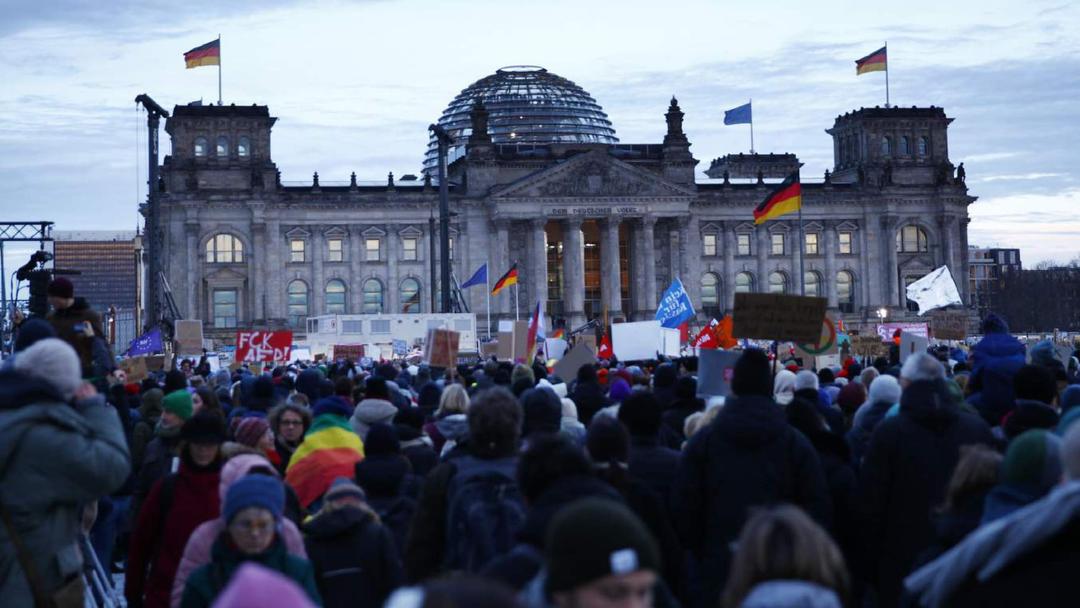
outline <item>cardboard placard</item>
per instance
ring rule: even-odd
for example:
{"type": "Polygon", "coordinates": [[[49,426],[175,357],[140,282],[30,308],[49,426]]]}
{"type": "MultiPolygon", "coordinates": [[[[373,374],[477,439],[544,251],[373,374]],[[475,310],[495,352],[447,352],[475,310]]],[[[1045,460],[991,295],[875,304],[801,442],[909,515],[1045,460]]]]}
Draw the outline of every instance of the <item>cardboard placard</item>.
{"type": "Polygon", "coordinates": [[[423,361],[427,362],[431,367],[444,368],[452,368],[456,366],[457,362],[460,338],[459,332],[443,329],[430,329],[427,333],[427,337],[424,344],[423,361]]]}
{"type": "Polygon", "coordinates": [[[670,357],[679,357],[681,354],[681,333],[679,329],[661,328],[661,345],[660,349],[661,354],[670,357]]]}
{"type": "Polygon", "coordinates": [[[176,320],[174,327],[178,353],[185,355],[201,355],[204,345],[203,328],[202,321],[198,320],[176,320]]]}
{"type": "MultiPolygon", "coordinates": [[[[612,333],[612,347],[615,357],[622,361],[652,360],[657,358],[657,352],[663,348],[662,335],[660,321],[649,321],[613,324],[611,329],[612,333]]],[[[678,340],[678,330],[674,330],[678,340]]]]}
{"type": "Polygon", "coordinates": [[[815,369],[820,370],[829,367],[841,367],[841,362],[840,355],[836,354],[818,356],[814,358],[815,365],[815,369]]]}
{"type": "Polygon", "coordinates": [[[485,359],[495,356],[498,359],[499,345],[499,340],[494,340],[481,345],[481,353],[485,359]]]}
{"type": "Polygon", "coordinates": [[[733,314],[733,337],[738,338],[769,339],[774,340],[790,340],[798,342],[815,343],[820,338],[822,321],[825,316],[827,299],[822,298],[775,294],[753,293],[736,293],[733,314]]]}
{"type": "Polygon", "coordinates": [[[575,344],[584,344],[590,347],[594,353],[598,350],[598,345],[597,340],[595,335],[590,333],[591,334],[585,334],[579,335],[576,339],[575,344]]]}
{"type": "Polygon", "coordinates": [[[345,359],[355,363],[365,356],[366,352],[365,346],[361,344],[350,344],[348,345],[334,345],[332,348],[332,357],[335,359],[345,359]]]}
{"type": "Polygon", "coordinates": [[[166,369],[166,361],[167,355],[161,354],[163,355],[153,355],[145,357],[148,372],[154,372],[166,369]]]}
{"type": "Polygon", "coordinates": [[[967,337],[968,317],[966,311],[960,311],[934,311],[931,315],[931,321],[930,325],[932,334],[934,338],[944,340],[962,340],[967,337]]]}
{"type": "Polygon", "coordinates": [[[529,321],[515,321],[513,325],[512,338],[512,361],[516,362],[529,363],[530,355],[528,352],[528,335],[529,321]]]}
{"type": "Polygon", "coordinates": [[[925,353],[929,345],[929,340],[922,336],[916,334],[905,332],[901,332],[900,359],[901,363],[905,362],[911,355],[918,353],[925,353]]]}
{"type": "Polygon", "coordinates": [[[291,350],[290,357],[290,361],[309,361],[313,360],[312,354],[310,348],[295,348],[291,350]]]}
{"type": "Polygon", "coordinates": [[[291,331],[267,331],[256,330],[252,331],[237,331],[235,359],[242,362],[285,362],[290,361],[293,335],[291,331]]]}
{"type": "Polygon", "coordinates": [[[553,370],[554,375],[566,382],[570,382],[576,379],[578,371],[582,366],[595,363],[596,359],[595,350],[587,344],[579,343],[567,352],[564,357],[557,362],[553,370]]]}
{"type": "Polygon", "coordinates": [[[497,359],[501,361],[513,361],[513,332],[511,328],[511,331],[502,331],[498,332],[497,347],[497,359]]]}
{"type": "Polygon", "coordinates": [[[514,320],[500,320],[498,323],[498,327],[497,329],[498,333],[508,332],[512,332],[514,328],[514,320]]]}
{"type": "Polygon", "coordinates": [[[702,397],[719,396],[728,396],[731,392],[731,382],[733,377],[735,364],[743,352],[737,351],[728,351],[712,349],[704,349],[699,353],[698,374],[698,387],[697,394],[702,397]]]}
{"type": "Polygon", "coordinates": [[[566,353],[569,347],[568,343],[565,340],[557,338],[550,338],[545,340],[546,352],[549,359],[561,360],[566,353]]]}
{"type": "Polygon", "coordinates": [[[876,334],[851,336],[851,350],[856,354],[863,356],[873,356],[886,355],[888,351],[888,345],[876,334]]]}
{"type": "Polygon", "coordinates": [[[398,356],[403,356],[407,355],[409,350],[408,345],[404,339],[392,339],[392,346],[394,354],[398,356]]]}
{"type": "Polygon", "coordinates": [[[128,383],[138,383],[147,378],[149,374],[147,359],[144,355],[120,360],[119,367],[125,372],[128,383]]]}

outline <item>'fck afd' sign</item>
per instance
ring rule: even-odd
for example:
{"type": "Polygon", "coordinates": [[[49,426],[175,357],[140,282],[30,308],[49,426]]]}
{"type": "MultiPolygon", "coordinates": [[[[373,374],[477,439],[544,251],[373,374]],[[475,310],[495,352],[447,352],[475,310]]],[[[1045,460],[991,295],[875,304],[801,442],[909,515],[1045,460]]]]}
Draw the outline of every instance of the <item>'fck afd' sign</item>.
{"type": "Polygon", "coordinates": [[[292,331],[239,331],[237,335],[235,360],[241,362],[284,362],[289,360],[293,336],[292,331]]]}

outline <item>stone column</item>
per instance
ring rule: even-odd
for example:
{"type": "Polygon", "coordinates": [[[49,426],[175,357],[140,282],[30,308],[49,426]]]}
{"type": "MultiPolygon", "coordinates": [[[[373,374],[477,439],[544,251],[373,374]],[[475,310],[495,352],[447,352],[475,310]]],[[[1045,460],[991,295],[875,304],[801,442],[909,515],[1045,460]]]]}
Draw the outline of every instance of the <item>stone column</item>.
{"type": "Polygon", "coordinates": [[[389,224],[386,228],[387,233],[382,254],[385,258],[387,273],[385,279],[387,292],[384,299],[386,303],[385,312],[397,314],[402,312],[401,308],[402,304],[399,300],[400,292],[398,269],[399,247],[398,226],[389,224]]]}
{"type": "MultiPolygon", "coordinates": [[[[201,313],[202,307],[198,306],[198,296],[199,286],[203,283],[200,275],[201,261],[205,258],[199,255],[197,239],[199,228],[198,223],[189,218],[185,226],[186,254],[186,283],[185,288],[186,296],[186,310],[181,310],[181,314],[187,319],[201,319],[203,315],[201,313]]],[[[175,293],[177,286],[171,286],[175,293]]]]}
{"type": "Polygon", "coordinates": [[[266,319],[266,302],[269,297],[266,278],[268,274],[266,255],[267,248],[266,243],[266,223],[253,223],[251,227],[252,235],[252,251],[247,253],[248,257],[249,276],[247,288],[247,295],[253,303],[253,317],[239,320],[249,322],[253,319],[266,319]]]}
{"type": "Polygon", "coordinates": [[[682,283],[694,306],[699,309],[701,305],[701,278],[702,274],[701,265],[702,250],[698,215],[692,214],[680,218],[680,235],[682,271],[682,283]]]}
{"type": "Polygon", "coordinates": [[[349,284],[347,292],[348,302],[348,311],[355,314],[361,312],[363,305],[363,295],[362,290],[364,261],[363,254],[363,238],[361,226],[352,226],[349,232],[349,257],[347,258],[349,267],[349,284]]]}
{"type": "Polygon", "coordinates": [[[836,285],[836,275],[835,254],[838,247],[838,237],[835,225],[825,225],[824,235],[825,271],[825,275],[824,280],[829,309],[835,309],[838,307],[838,299],[836,285]]]}
{"type": "Polygon", "coordinates": [[[732,310],[734,306],[735,280],[736,273],[735,262],[735,254],[737,247],[737,236],[734,230],[735,222],[725,222],[721,246],[724,246],[724,257],[723,283],[724,295],[722,307],[728,310],[732,310]]]}
{"type": "Polygon", "coordinates": [[[885,303],[889,306],[904,306],[906,300],[900,298],[899,286],[898,263],[895,241],[897,218],[890,216],[882,217],[883,234],[882,238],[886,253],[886,271],[888,279],[886,284],[888,291],[885,303]]]}
{"type": "Polygon", "coordinates": [[[584,282],[582,224],[582,220],[577,218],[567,218],[562,226],[563,230],[564,297],[566,304],[566,313],[571,329],[584,323],[584,282]]]}
{"type": "Polygon", "coordinates": [[[642,217],[640,245],[642,249],[643,281],[643,300],[645,320],[652,319],[658,304],[656,277],[655,242],[654,230],[656,221],[654,217],[642,217]]]}
{"type": "MultiPolygon", "coordinates": [[[[489,269],[491,286],[494,287],[495,283],[509,268],[509,220],[498,218],[495,222],[496,228],[496,238],[494,244],[494,249],[491,256],[493,267],[489,269]]],[[[510,287],[492,298],[494,311],[498,314],[504,316],[513,313],[513,294],[506,291],[514,288],[510,287]]]]}
{"type": "Polygon", "coordinates": [[[959,254],[960,262],[958,275],[959,289],[963,301],[966,305],[971,302],[970,292],[969,273],[968,227],[971,218],[965,217],[958,221],[958,234],[960,250],[959,254]]]}
{"type": "Polygon", "coordinates": [[[323,226],[310,226],[311,234],[312,285],[311,286],[312,296],[311,300],[313,304],[310,309],[310,315],[321,315],[326,313],[325,294],[325,281],[323,267],[324,257],[326,256],[323,226]]]}
{"type": "MultiPolygon", "coordinates": [[[[674,224],[669,224],[668,236],[669,260],[669,274],[671,279],[678,277],[681,279],[682,269],[680,239],[680,232],[677,221],[673,219],[674,224]]],[[[668,285],[664,285],[661,289],[666,289],[668,285]]]]}
{"type": "Polygon", "coordinates": [[[879,223],[872,218],[869,208],[864,214],[864,218],[859,227],[858,235],[859,239],[858,260],[861,276],[857,278],[863,293],[861,300],[862,306],[875,310],[885,302],[879,299],[881,291],[880,285],[881,273],[873,269],[880,263],[881,255],[879,223]]]}
{"type": "Polygon", "coordinates": [[[548,273],[546,239],[545,227],[547,223],[547,218],[535,218],[530,220],[531,234],[531,269],[533,297],[529,303],[527,310],[532,311],[536,303],[532,300],[543,300],[546,311],[547,292],[547,277],[548,273]]]}
{"type": "Polygon", "coordinates": [[[767,267],[768,256],[771,249],[770,237],[763,223],[756,227],[757,245],[757,278],[755,283],[756,291],[762,293],[766,293],[769,287],[767,267]]]}
{"type": "Polygon", "coordinates": [[[610,318],[621,314],[621,280],[619,246],[619,220],[612,218],[601,221],[601,261],[603,270],[601,274],[601,281],[602,301],[606,304],[610,318]]]}
{"type": "MultiPolygon", "coordinates": [[[[267,249],[261,254],[265,260],[266,279],[262,285],[267,294],[267,301],[265,313],[267,318],[284,318],[285,276],[285,264],[283,260],[283,243],[279,221],[270,219],[266,223],[267,249]]],[[[261,252],[256,252],[257,256],[261,252]]]]}
{"type": "Polygon", "coordinates": [[[802,261],[802,254],[804,243],[800,239],[805,239],[800,228],[798,222],[793,222],[793,228],[788,234],[788,244],[791,248],[791,260],[792,268],[791,273],[792,281],[790,287],[790,293],[797,295],[803,295],[804,278],[800,271],[803,266],[802,261]]]}

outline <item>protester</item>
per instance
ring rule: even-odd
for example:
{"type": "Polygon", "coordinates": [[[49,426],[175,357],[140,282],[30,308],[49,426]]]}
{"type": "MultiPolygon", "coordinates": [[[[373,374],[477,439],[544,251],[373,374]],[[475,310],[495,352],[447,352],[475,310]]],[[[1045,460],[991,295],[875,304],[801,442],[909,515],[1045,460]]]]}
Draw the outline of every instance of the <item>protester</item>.
{"type": "Polygon", "coordinates": [[[569,438],[579,445],[584,443],[586,432],[586,428],[578,419],[577,408],[574,401],[564,396],[561,400],[561,410],[560,433],[569,438]]]}
{"type": "Polygon", "coordinates": [[[603,389],[599,384],[596,367],[592,365],[584,365],[578,371],[576,381],[570,396],[577,407],[579,420],[587,427],[596,413],[610,404],[603,389]]]}
{"type": "Polygon", "coordinates": [[[556,434],[561,430],[562,410],[561,400],[550,387],[528,388],[517,397],[522,407],[523,420],[522,425],[522,438],[526,443],[539,434],[556,434]]]}
{"type": "Polygon", "coordinates": [[[1047,367],[1035,365],[1025,365],[1018,370],[1013,379],[1013,385],[1016,398],[1015,407],[1005,418],[1002,427],[1006,438],[1011,440],[1030,429],[1052,429],[1057,426],[1059,419],[1058,413],[1054,406],[1058,396],[1056,382],[1052,373],[1047,367]]]}
{"type": "Polygon", "coordinates": [[[287,467],[285,481],[295,491],[303,508],[317,512],[317,502],[337,477],[348,477],[353,476],[355,465],[364,458],[363,442],[350,425],[348,418],[352,410],[347,401],[337,395],[319,400],[312,410],[313,422],[302,442],[293,455],[287,467]]]}
{"type": "Polygon", "coordinates": [[[392,534],[399,556],[404,550],[406,537],[415,512],[418,485],[411,472],[410,461],[402,454],[400,443],[393,428],[384,424],[375,424],[370,428],[365,446],[365,458],[355,465],[355,480],[366,494],[366,502],[392,534]]]}
{"type": "Polygon", "coordinates": [[[972,349],[972,371],[968,386],[968,401],[990,426],[998,426],[1002,418],[1011,411],[1014,405],[1013,377],[1025,363],[1025,346],[1016,338],[1009,334],[1009,329],[1004,319],[991,312],[984,320],[982,326],[983,337],[972,349]]]}
{"type": "Polygon", "coordinates": [[[424,425],[423,430],[431,440],[434,451],[438,454],[443,454],[450,451],[456,443],[467,435],[468,426],[466,416],[469,403],[469,397],[464,387],[457,384],[452,384],[444,389],[439,397],[438,406],[432,421],[424,425]],[[451,448],[444,451],[444,447],[447,442],[451,442],[451,448]]]}
{"type": "Polygon", "coordinates": [[[267,419],[256,417],[249,417],[240,420],[235,431],[235,438],[237,443],[254,449],[265,456],[277,468],[282,466],[282,458],[275,451],[275,439],[267,419]]]}
{"type": "Polygon", "coordinates": [[[777,372],[774,378],[773,398],[776,403],[782,406],[788,405],[794,398],[796,378],[796,374],[786,369],[782,369],[777,372]]]}
{"type": "Polygon", "coordinates": [[[985,524],[1006,516],[1019,509],[1040,499],[1052,490],[1061,480],[1063,471],[1061,459],[1061,440],[1053,433],[1039,429],[1032,429],[1024,432],[1010,442],[1001,469],[1001,481],[987,494],[981,523],[985,524]]]}
{"type": "Polygon", "coordinates": [[[640,392],[628,397],[620,406],[618,419],[626,428],[630,436],[629,475],[644,484],[659,497],[666,511],[671,500],[671,489],[678,466],[679,452],[660,445],[660,431],[662,424],[662,414],[658,400],[651,393],[640,392]]]}
{"type": "Polygon", "coordinates": [[[896,378],[888,375],[880,375],[873,379],[870,388],[867,401],[856,412],[852,421],[852,427],[846,436],[852,451],[853,462],[856,468],[860,467],[866,448],[874,431],[892,407],[899,403],[901,394],[901,388],[896,378]]]}
{"type": "Polygon", "coordinates": [[[167,393],[162,400],[162,413],[159,421],[154,430],[155,437],[146,445],[143,456],[141,466],[136,476],[132,500],[132,515],[137,516],[146,497],[155,483],[168,474],[176,471],[179,464],[180,436],[182,425],[193,416],[193,406],[190,394],[184,387],[167,393]]]}
{"type": "Polygon", "coordinates": [[[105,337],[100,314],[93,310],[86,299],[74,296],[74,284],[63,276],[52,279],[47,288],[47,298],[52,311],[46,316],[57,337],[70,345],[76,352],[80,361],[82,378],[102,378],[115,367],[112,363],[105,337]]]}
{"type": "Polygon", "coordinates": [[[280,462],[276,467],[283,476],[293,454],[299,446],[312,423],[312,415],[310,409],[289,403],[285,403],[274,408],[269,414],[270,427],[274,438],[274,451],[280,456],[280,462]]]}
{"type": "Polygon", "coordinates": [[[379,376],[374,376],[367,379],[365,386],[365,397],[356,406],[352,414],[350,422],[354,430],[363,442],[371,424],[378,423],[390,424],[399,410],[390,400],[390,391],[387,381],[379,376]]]}
{"type": "Polygon", "coordinates": [[[139,419],[133,426],[131,445],[132,468],[136,471],[140,470],[144,461],[144,457],[148,444],[154,439],[157,426],[164,411],[162,405],[164,393],[157,387],[144,391],[141,396],[141,404],[138,409],[139,419]]]}
{"type": "Polygon", "coordinates": [[[659,436],[661,445],[674,450],[679,450],[686,439],[684,430],[686,418],[695,413],[700,412],[704,409],[704,403],[697,395],[698,384],[695,378],[691,376],[684,376],[677,379],[674,386],[674,399],[670,406],[662,413],[662,424],[659,436]]]}
{"type": "Polygon", "coordinates": [[[394,417],[393,426],[401,445],[402,454],[409,460],[414,475],[422,478],[427,476],[438,463],[438,453],[434,450],[430,438],[422,432],[424,420],[422,411],[418,408],[410,408],[401,409],[394,417]]]}
{"type": "Polygon", "coordinates": [[[311,599],[297,583],[280,573],[252,562],[247,562],[240,566],[228,584],[213,603],[213,608],[261,608],[272,605],[276,608],[315,608],[316,604],[311,599]]]}

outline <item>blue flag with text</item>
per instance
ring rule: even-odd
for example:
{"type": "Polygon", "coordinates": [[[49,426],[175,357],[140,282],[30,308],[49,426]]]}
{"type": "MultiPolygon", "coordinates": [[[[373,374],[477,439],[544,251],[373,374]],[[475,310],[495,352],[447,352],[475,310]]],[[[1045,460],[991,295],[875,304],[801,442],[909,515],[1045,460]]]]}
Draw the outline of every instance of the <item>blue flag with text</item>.
{"type": "Polygon", "coordinates": [[[660,322],[662,327],[669,328],[676,328],[684,322],[694,317],[696,314],[689,296],[679,278],[675,278],[668,289],[664,293],[659,304],[655,319],[660,322]]]}

